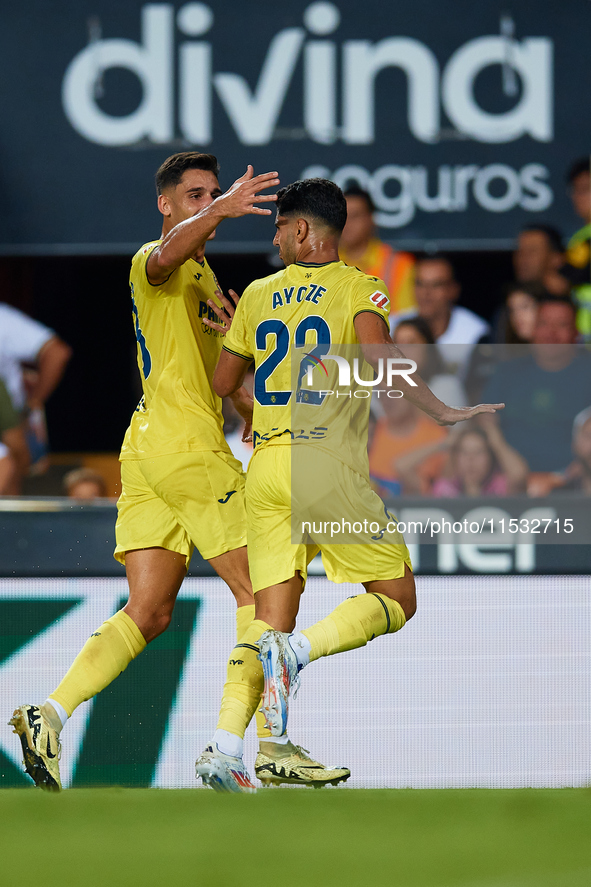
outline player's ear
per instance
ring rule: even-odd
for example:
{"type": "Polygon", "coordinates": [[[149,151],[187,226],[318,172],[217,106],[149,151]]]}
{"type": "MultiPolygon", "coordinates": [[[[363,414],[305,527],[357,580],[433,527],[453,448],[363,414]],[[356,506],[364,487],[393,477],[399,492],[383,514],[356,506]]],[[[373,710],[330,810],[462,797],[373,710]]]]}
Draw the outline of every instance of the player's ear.
{"type": "Polygon", "coordinates": [[[308,222],[302,218],[297,219],[296,234],[296,241],[301,244],[306,238],[308,234],[309,228],[308,222]]]}
{"type": "Polygon", "coordinates": [[[164,194],[160,194],[158,197],[158,206],[159,210],[164,216],[169,217],[171,214],[171,210],[169,198],[164,194]]]}

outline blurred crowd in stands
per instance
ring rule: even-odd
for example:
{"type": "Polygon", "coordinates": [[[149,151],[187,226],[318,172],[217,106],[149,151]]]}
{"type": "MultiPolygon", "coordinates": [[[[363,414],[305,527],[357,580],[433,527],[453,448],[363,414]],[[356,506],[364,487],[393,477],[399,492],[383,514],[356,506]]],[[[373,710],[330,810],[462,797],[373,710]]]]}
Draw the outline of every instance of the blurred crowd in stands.
{"type": "MultiPolygon", "coordinates": [[[[574,209],[584,223],[564,248],[560,232],[546,224],[529,224],[519,234],[513,257],[514,280],[508,283],[491,324],[457,303],[460,291],[451,262],[441,254],[418,259],[409,267],[409,256],[404,256],[404,272],[392,277],[391,335],[407,357],[415,358],[419,371],[439,398],[452,405],[505,402],[505,409],[493,415],[482,415],[470,427],[442,428],[407,401],[374,397],[372,408],[376,421],[369,440],[369,474],[380,495],[424,495],[437,497],[530,495],[543,496],[557,490],[591,494],[591,307],[591,177],[588,156],[572,165],[567,177],[574,209]],[[414,277],[414,305],[408,289],[408,277],[414,277]]],[[[378,249],[371,224],[372,208],[370,196],[353,188],[346,195],[348,204],[353,206],[354,233],[344,230],[345,251],[362,269],[379,276],[379,268],[396,269],[395,257],[387,258],[385,244],[378,249]]]]}
{"type": "MultiPolygon", "coordinates": [[[[418,370],[440,400],[457,407],[480,402],[506,402],[503,412],[479,417],[472,425],[450,428],[441,427],[405,399],[373,396],[369,440],[369,470],[375,489],[386,498],[401,495],[444,497],[473,496],[548,495],[554,491],[591,493],[591,178],[589,156],[572,165],[567,177],[573,208],[584,224],[564,245],[561,233],[546,223],[529,223],[518,235],[513,258],[514,279],[506,285],[490,322],[457,303],[461,295],[452,262],[440,253],[418,258],[378,240],[374,223],[374,208],[370,195],[356,186],[345,192],[349,217],[341,239],[341,259],[386,282],[391,296],[391,330],[393,339],[407,357],[417,360],[418,370]]],[[[72,351],[53,331],[8,305],[0,304],[0,495],[18,495],[23,478],[32,471],[42,472],[47,465],[47,438],[43,406],[60,381],[72,351]]],[[[64,494],[79,500],[105,497],[107,488],[100,473],[84,467],[64,477],[64,494]]],[[[241,421],[229,404],[224,404],[227,438],[234,453],[246,468],[253,446],[242,443],[241,421]]]]}

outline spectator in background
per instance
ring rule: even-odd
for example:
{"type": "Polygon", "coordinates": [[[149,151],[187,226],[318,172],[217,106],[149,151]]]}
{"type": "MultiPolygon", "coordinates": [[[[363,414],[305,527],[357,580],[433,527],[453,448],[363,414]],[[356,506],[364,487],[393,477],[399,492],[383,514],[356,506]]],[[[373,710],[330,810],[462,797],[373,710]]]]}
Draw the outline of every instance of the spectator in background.
{"type": "Polygon", "coordinates": [[[341,236],[339,251],[340,257],[347,265],[351,265],[372,276],[378,277],[385,283],[390,295],[391,302],[390,314],[410,314],[416,309],[414,290],[414,256],[408,253],[396,251],[390,246],[377,238],[374,217],[375,208],[370,194],[358,187],[352,187],[344,192],[347,205],[347,221],[341,236]]]}
{"type": "Polygon", "coordinates": [[[588,407],[576,416],[573,425],[573,440],[572,447],[575,458],[565,471],[561,488],[565,490],[580,492],[591,496],[591,407],[588,407]]]}
{"type": "Polygon", "coordinates": [[[411,452],[397,461],[396,468],[406,490],[419,491],[422,483],[416,469],[422,461],[444,451],[448,452],[448,466],[443,469],[443,476],[435,479],[428,494],[438,497],[479,496],[505,496],[525,492],[529,466],[516,450],[508,445],[496,424],[485,421],[457,432],[452,431],[442,442],[411,452]]]}
{"type": "MultiPolygon", "coordinates": [[[[509,285],[506,289],[505,301],[497,315],[497,321],[495,325],[495,340],[496,344],[519,345],[526,345],[532,342],[538,308],[542,299],[548,297],[548,293],[539,283],[514,283],[509,285]]],[[[492,375],[498,362],[517,357],[517,348],[505,349],[486,344],[475,346],[471,355],[465,379],[465,385],[469,402],[479,402],[482,392],[492,375]]]]}
{"type": "Polygon", "coordinates": [[[569,300],[548,297],[540,303],[536,318],[531,353],[524,357],[506,361],[497,365],[482,395],[488,399],[502,392],[506,408],[493,420],[498,423],[508,444],[516,449],[527,461],[532,472],[562,472],[571,460],[571,431],[574,417],[589,404],[591,388],[591,357],[581,349],[574,346],[577,336],[575,320],[576,308],[569,300]]]}
{"type": "Polygon", "coordinates": [[[572,237],[567,245],[566,261],[559,270],[559,280],[562,280],[562,289],[552,289],[559,294],[568,295],[570,291],[578,306],[577,319],[577,328],[587,341],[591,341],[591,182],[590,157],[586,156],[576,161],[571,167],[567,176],[573,207],[577,215],[583,220],[584,224],[572,237]]]}
{"type": "Polygon", "coordinates": [[[16,410],[23,411],[27,405],[31,410],[44,407],[47,400],[62,378],[65,368],[72,355],[70,347],[59,338],[53,331],[14,308],[0,302],[0,378],[4,381],[16,410]],[[34,386],[27,397],[23,380],[22,363],[34,364],[38,370],[34,386]]]}
{"type": "Polygon", "coordinates": [[[543,287],[549,292],[554,293],[558,282],[558,288],[557,295],[563,295],[561,279],[556,276],[558,270],[564,263],[564,250],[560,233],[553,227],[543,224],[530,224],[522,229],[518,237],[517,247],[513,254],[513,263],[515,279],[518,283],[537,284],[543,287]]]}
{"type": "Polygon", "coordinates": [[[20,478],[28,471],[29,461],[29,455],[20,414],[14,407],[4,383],[0,379],[0,495],[17,495],[20,491],[20,478]]]}
{"type": "Polygon", "coordinates": [[[572,451],[575,457],[563,472],[550,472],[538,473],[530,475],[527,493],[533,497],[539,497],[546,496],[554,491],[580,493],[591,496],[591,407],[587,407],[576,416],[573,423],[572,440],[572,451]]]}
{"type": "Polygon", "coordinates": [[[50,329],[10,306],[0,303],[0,378],[5,384],[13,404],[22,417],[31,440],[29,447],[38,458],[46,450],[44,408],[47,400],[58,384],[71,357],[71,349],[50,329]],[[37,370],[27,392],[23,376],[23,364],[33,364],[37,370]]]}
{"type": "Polygon", "coordinates": [[[475,344],[490,332],[490,327],[482,318],[470,310],[455,304],[460,294],[460,287],[455,278],[453,266],[449,260],[442,256],[423,258],[417,262],[415,272],[415,291],[419,316],[426,320],[437,344],[475,344]]]}
{"type": "Polygon", "coordinates": [[[403,484],[396,467],[398,460],[404,455],[431,444],[441,444],[449,433],[447,429],[439,425],[405,398],[390,398],[386,390],[381,390],[378,400],[382,414],[377,420],[369,452],[369,464],[370,478],[378,494],[384,498],[410,492],[427,493],[435,479],[440,476],[445,460],[444,453],[437,452],[427,457],[417,466],[418,490],[407,489],[403,484]]]}
{"type": "Polygon", "coordinates": [[[406,356],[416,361],[418,372],[436,396],[445,403],[459,407],[468,405],[466,394],[461,381],[453,374],[446,372],[444,363],[439,351],[435,346],[435,342],[429,326],[423,318],[417,316],[402,320],[393,331],[392,338],[395,344],[399,346],[406,356]]]}
{"type": "Polygon", "coordinates": [[[63,481],[65,491],[68,498],[90,501],[99,498],[103,498],[107,496],[107,489],[105,480],[101,474],[89,468],[80,468],[69,472],[64,476],[63,481]]]}
{"type": "Polygon", "coordinates": [[[16,465],[8,447],[4,443],[0,442],[0,496],[11,495],[12,489],[17,472],[16,465]]]}
{"type": "Polygon", "coordinates": [[[448,259],[442,256],[421,259],[417,262],[415,270],[415,286],[418,314],[429,326],[434,339],[446,364],[464,380],[473,347],[478,342],[485,341],[490,332],[489,324],[469,309],[455,305],[460,293],[460,287],[455,278],[453,267],[448,259]]]}
{"type": "MultiPolygon", "coordinates": [[[[400,493],[426,492],[443,467],[444,457],[436,448],[447,439],[448,432],[406,400],[389,398],[384,390],[374,398],[372,412],[378,415],[369,446],[370,475],[380,495],[396,495],[400,493]],[[417,463],[413,487],[409,488],[398,475],[397,460],[405,454],[430,444],[435,444],[434,456],[428,455],[417,463]]],[[[466,406],[466,397],[461,382],[454,376],[445,372],[443,361],[436,347],[428,324],[420,316],[400,321],[393,334],[393,340],[407,357],[416,361],[418,372],[438,398],[455,406],[466,406]]]]}
{"type": "Polygon", "coordinates": [[[502,343],[509,344],[528,344],[532,342],[533,338],[538,308],[541,301],[548,296],[547,291],[540,285],[536,283],[520,283],[516,282],[507,287],[501,322],[499,326],[499,338],[502,343]]]}

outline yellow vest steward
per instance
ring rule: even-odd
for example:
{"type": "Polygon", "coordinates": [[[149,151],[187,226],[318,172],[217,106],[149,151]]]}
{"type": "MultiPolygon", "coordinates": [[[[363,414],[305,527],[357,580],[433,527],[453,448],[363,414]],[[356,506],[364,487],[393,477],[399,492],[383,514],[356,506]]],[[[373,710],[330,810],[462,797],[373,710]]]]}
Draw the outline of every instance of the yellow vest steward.
{"type": "Polygon", "coordinates": [[[144,459],[156,456],[195,451],[228,450],[222,431],[221,399],[213,393],[211,382],[224,337],[203,324],[203,317],[218,320],[206,303],[209,298],[220,304],[216,294],[219,290],[216,278],[206,261],[200,263],[190,259],[173,271],[164,283],[152,285],[147,278],[146,265],[150,253],[160,244],[159,240],[144,245],[133,258],[130,275],[133,319],[137,342],[137,356],[144,395],[133,416],[122,446],[121,459],[144,459]]]}

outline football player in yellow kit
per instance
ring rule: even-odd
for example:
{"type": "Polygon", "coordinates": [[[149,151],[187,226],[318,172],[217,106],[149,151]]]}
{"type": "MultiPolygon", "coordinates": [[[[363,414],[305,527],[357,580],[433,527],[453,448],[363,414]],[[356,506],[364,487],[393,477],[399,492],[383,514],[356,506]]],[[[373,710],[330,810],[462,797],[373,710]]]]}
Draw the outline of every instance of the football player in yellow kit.
{"type": "MultiPolygon", "coordinates": [[[[378,370],[384,357],[404,362],[404,356],[389,338],[388,293],[384,283],[338,261],[338,242],[346,217],[346,202],[338,186],[322,178],[294,183],[278,192],[275,243],[286,266],[285,270],[250,285],[241,298],[214,375],[214,391],[223,396],[239,390],[250,362],[255,361],[254,402],[254,453],[249,466],[246,485],[249,566],[255,597],[256,617],[230,658],[220,715],[214,739],[197,761],[197,772],[206,784],[213,784],[220,770],[219,745],[241,762],[243,734],[263,695],[263,708],[271,733],[286,742],[288,696],[300,670],[312,660],[365,645],[376,637],[399,630],[416,611],[415,586],[408,549],[379,497],[370,489],[367,459],[368,398],[333,397],[339,384],[327,370],[348,350],[359,348],[357,370],[365,359],[366,381],[371,384],[370,366],[378,370]],[[345,600],[329,616],[302,632],[293,632],[309,560],[320,549],[329,579],[363,583],[366,593],[345,600]],[[340,515],[353,523],[353,530],[333,545],[321,531],[340,515]],[[324,392],[304,389],[303,377],[311,362],[325,369],[324,392]],[[392,522],[391,539],[384,536],[384,524],[392,522]],[[356,522],[370,529],[355,531],[356,522]]],[[[502,408],[502,404],[456,409],[442,404],[416,374],[397,377],[396,388],[443,426],[502,408]]]]}
{"type": "MultiPolygon", "coordinates": [[[[213,330],[203,322],[223,307],[229,328],[235,305],[222,294],[204,255],[207,242],[224,219],[272,212],[254,204],[274,201],[276,196],[258,193],[279,183],[276,171],[254,177],[252,167],[223,194],[218,184],[218,160],[211,154],[184,152],[168,157],[156,174],[158,206],[163,218],[162,237],[143,246],[133,258],[130,276],[132,307],[143,396],[126,433],[121,453],[122,491],[118,504],[115,557],[125,565],[130,590],[128,603],[91,635],[61,682],[42,706],[21,705],[10,720],[22,743],[26,770],[38,786],[55,792],[61,788],[58,760],[59,732],[76,707],[108,686],[149,643],[167,628],[195,544],[229,587],[237,602],[237,635],[239,640],[255,616],[247,560],[242,468],[224,440],[221,398],[212,391],[211,380],[220,353],[224,330],[213,330]]],[[[241,387],[231,395],[237,409],[251,424],[252,397],[241,387]]]]}

